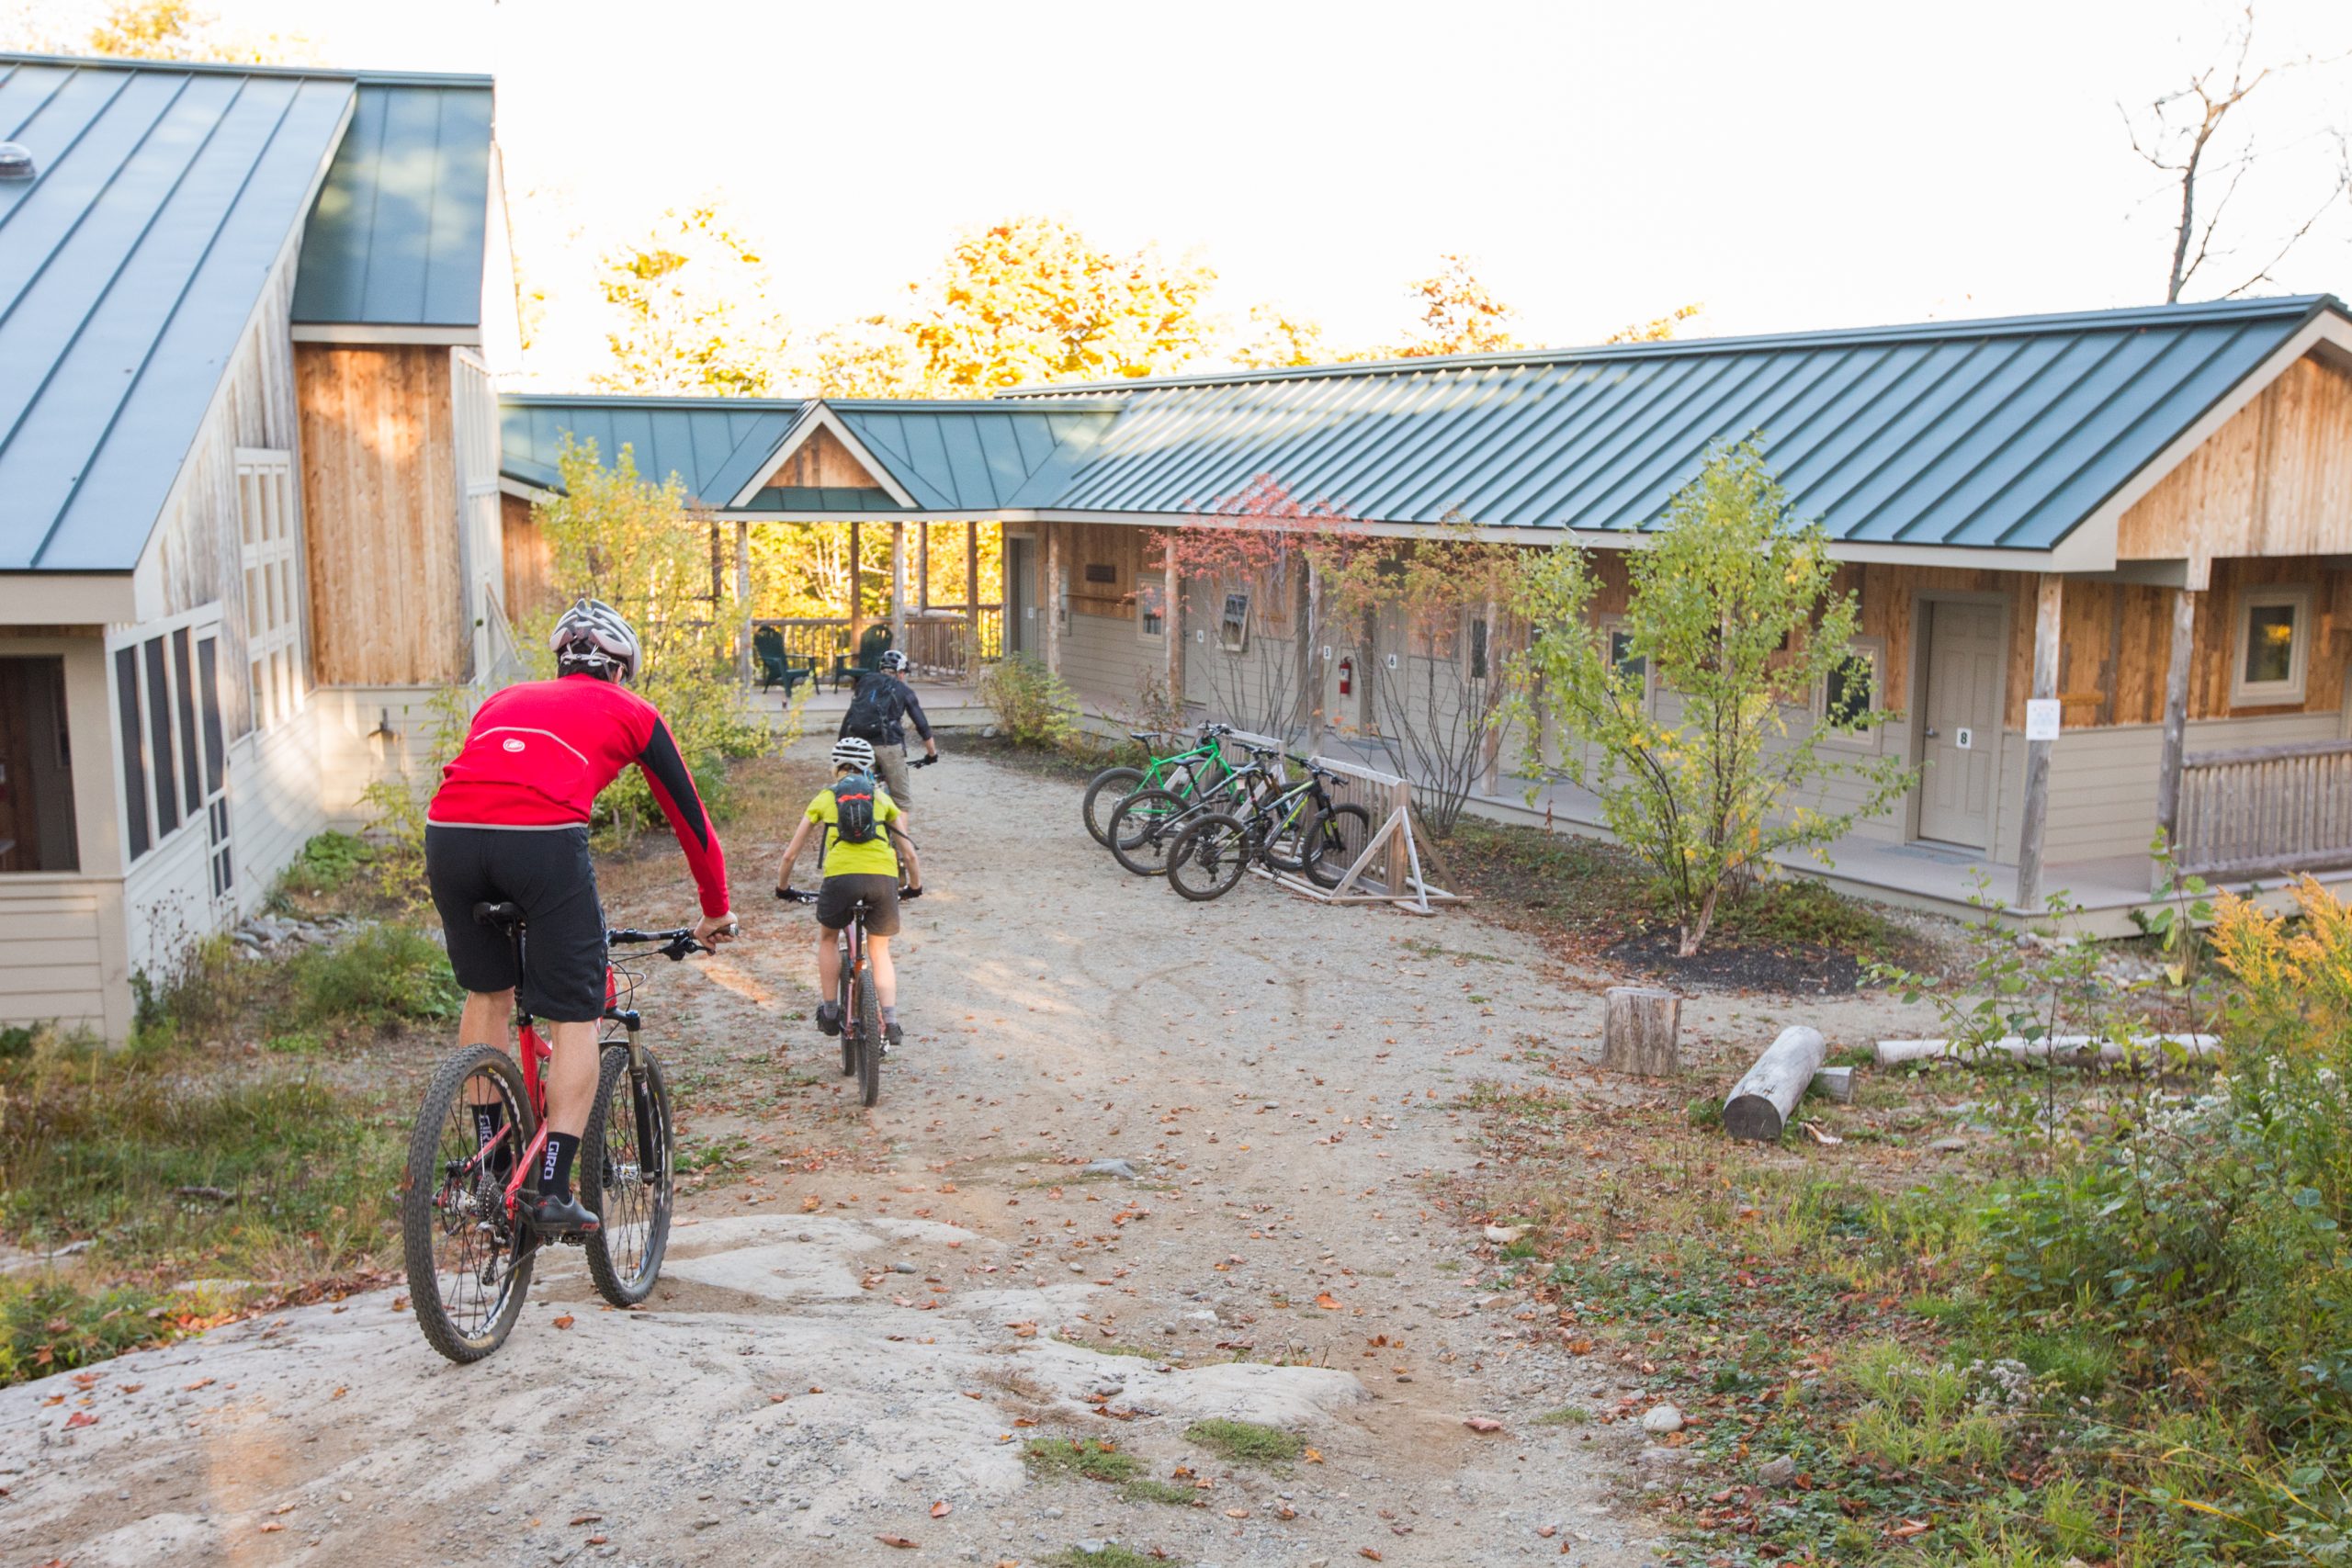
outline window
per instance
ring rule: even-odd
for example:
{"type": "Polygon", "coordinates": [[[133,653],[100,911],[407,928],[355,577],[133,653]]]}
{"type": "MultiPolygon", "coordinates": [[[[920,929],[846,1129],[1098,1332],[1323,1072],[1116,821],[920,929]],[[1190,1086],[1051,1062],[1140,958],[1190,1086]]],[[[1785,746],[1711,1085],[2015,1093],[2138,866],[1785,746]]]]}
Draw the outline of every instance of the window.
{"type": "Polygon", "coordinates": [[[2238,598],[2237,632],[2231,692],[2232,705],[2296,705],[2304,702],[2310,637],[2311,596],[2308,585],[2290,585],[2245,590],[2238,598]]]}
{"type": "Polygon", "coordinates": [[[1248,590],[1229,592],[1225,595],[1219,626],[1221,646],[1229,653],[1241,653],[1247,649],[1250,616],[1250,594],[1248,590]]]}
{"type": "Polygon", "coordinates": [[[1849,744],[1875,749],[1881,727],[1867,724],[1868,717],[1881,707],[1883,645],[1874,639],[1857,639],[1849,644],[1843,660],[1830,669],[1817,692],[1816,715],[1836,739],[1849,744]]]}
{"type": "Polygon", "coordinates": [[[1158,637],[1165,634],[1166,591],[1162,582],[1139,581],[1135,592],[1138,637],[1158,637]]]}
{"type": "Polygon", "coordinates": [[[1487,679],[1488,671],[1488,626],[1485,619],[1471,622],[1469,640],[1469,680],[1481,681],[1487,679]]]}
{"type": "Polygon", "coordinates": [[[292,523],[290,458],[286,453],[243,449],[237,454],[248,676],[254,728],[272,728],[297,711],[302,697],[298,639],[300,592],[292,523]]]}
{"type": "Polygon", "coordinates": [[[0,657],[0,873],[73,872],[79,869],[62,658],[50,657],[0,657]]]}
{"type": "Polygon", "coordinates": [[[204,819],[209,832],[213,891],[224,895],[232,884],[226,795],[226,739],[219,693],[219,630],[216,624],[182,624],[114,649],[112,661],[121,758],[124,821],[129,856],[134,862],[185,824],[204,819]]]}
{"type": "Polygon", "coordinates": [[[1602,629],[1606,640],[1607,655],[1611,668],[1637,681],[1646,681],[1646,660],[1634,653],[1633,634],[1620,622],[1604,622],[1602,629]]]}

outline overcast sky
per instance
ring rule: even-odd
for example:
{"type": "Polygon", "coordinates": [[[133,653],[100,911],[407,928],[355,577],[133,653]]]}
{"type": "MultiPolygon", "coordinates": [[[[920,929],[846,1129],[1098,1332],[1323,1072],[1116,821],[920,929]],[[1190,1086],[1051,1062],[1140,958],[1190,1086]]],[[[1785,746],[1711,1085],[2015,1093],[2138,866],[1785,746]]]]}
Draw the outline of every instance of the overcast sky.
{"type": "MultiPolygon", "coordinates": [[[[1339,344],[1394,339],[1409,311],[1401,290],[1444,250],[1467,253],[1538,342],[1575,344],[1698,299],[1710,334],[2160,301],[2175,196],[2126,143],[2116,100],[2142,103],[2213,55],[2233,13],[2207,0],[1986,0],[1963,7],[1815,3],[1390,6],[1292,3],[809,5],[680,0],[211,0],[232,28],[304,34],[324,63],[493,72],[517,251],[551,303],[537,381],[577,386],[602,350],[594,256],[673,205],[709,196],[769,250],[786,308],[802,330],[891,306],[903,282],[928,272],[956,230],[1025,210],[1066,216],[1099,243],[1195,254],[1217,270],[1225,312],[1269,299],[1320,321],[1339,344]]],[[[2234,198],[2233,232],[2273,241],[2306,219],[2335,157],[2324,128],[2352,130],[2352,62],[2285,74],[2243,111],[2270,152],[2234,198]]],[[[2352,51],[2352,6],[2340,0],[2262,0],[2257,55],[2268,61],[2352,51]]],[[[2352,210],[2337,210],[2263,291],[2352,290],[2352,210]]],[[[2202,292],[2217,294],[2268,258],[2250,243],[2202,292]]],[[[56,28],[86,0],[43,0],[34,13],[56,28]]]]}

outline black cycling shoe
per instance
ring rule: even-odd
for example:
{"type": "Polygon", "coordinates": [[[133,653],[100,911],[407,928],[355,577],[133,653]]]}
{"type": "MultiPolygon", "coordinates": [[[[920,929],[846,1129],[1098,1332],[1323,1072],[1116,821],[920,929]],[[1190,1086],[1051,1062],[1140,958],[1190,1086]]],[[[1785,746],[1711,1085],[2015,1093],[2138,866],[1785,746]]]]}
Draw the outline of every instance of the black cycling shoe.
{"type": "Polygon", "coordinates": [[[902,1032],[900,1024],[891,1023],[885,1027],[886,1054],[897,1048],[902,1041],[902,1032]]]}
{"type": "Polygon", "coordinates": [[[600,1229],[599,1218],[574,1197],[539,1194],[520,1206],[524,1216],[542,1236],[552,1239],[576,1234],[584,1235],[600,1229]]]}
{"type": "Polygon", "coordinates": [[[819,1004],[815,1015],[815,1021],[821,1033],[829,1037],[841,1035],[842,1030],[840,1012],[837,1004],[827,1002],[819,1004]]]}

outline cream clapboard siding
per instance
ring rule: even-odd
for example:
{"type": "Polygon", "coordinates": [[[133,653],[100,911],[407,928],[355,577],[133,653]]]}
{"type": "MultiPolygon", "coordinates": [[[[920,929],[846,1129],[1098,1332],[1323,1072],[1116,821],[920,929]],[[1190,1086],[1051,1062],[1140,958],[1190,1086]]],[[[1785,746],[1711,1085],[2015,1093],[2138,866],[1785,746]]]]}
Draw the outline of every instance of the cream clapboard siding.
{"type": "Polygon", "coordinates": [[[327,826],[321,795],[316,705],[312,708],[271,730],[244,738],[231,746],[228,784],[236,870],[235,902],[240,913],[250,914],[260,908],[277,877],[299,856],[308,840],[327,826]]]}
{"type": "Polygon", "coordinates": [[[329,686],[314,694],[318,730],[317,788],[326,826],[355,831],[377,817],[364,798],[371,784],[401,777],[417,781],[429,767],[441,739],[444,701],[441,688],[426,686],[329,686]],[[379,733],[387,725],[391,734],[379,733]]]}
{"type": "Polygon", "coordinates": [[[0,1023],[23,1024],[53,1021],[66,1028],[85,1027],[99,1033],[110,1033],[107,999],[109,979],[119,985],[124,964],[119,927],[108,933],[109,918],[119,914],[120,884],[112,879],[38,874],[0,878],[0,1023]]]}
{"type": "Polygon", "coordinates": [[[1163,669],[1164,645],[1159,638],[1139,638],[1134,620],[1072,612],[1060,642],[1061,673],[1078,694],[1087,713],[1120,719],[1136,712],[1137,693],[1145,676],[1163,669]]]}

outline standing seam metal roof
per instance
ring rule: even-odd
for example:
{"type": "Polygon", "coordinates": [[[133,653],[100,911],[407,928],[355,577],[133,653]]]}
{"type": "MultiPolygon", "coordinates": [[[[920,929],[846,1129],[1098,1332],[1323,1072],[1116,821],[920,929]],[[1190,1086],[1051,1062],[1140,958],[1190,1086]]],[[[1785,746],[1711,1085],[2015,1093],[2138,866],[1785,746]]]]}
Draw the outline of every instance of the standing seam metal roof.
{"type": "Polygon", "coordinates": [[[0,139],[26,143],[37,162],[31,180],[0,182],[0,570],[124,571],[135,567],[276,262],[302,217],[344,126],[356,89],[352,78],[0,56],[0,139]]]}
{"type": "Polygon", "coordinates": [[[596,445],[599,461],[610,466],[626,445],[639,475],[660,483],[675,474],[690,500],[702,506],[724,507],[782,442],[806,405],[798,400],[508,394],[501,398],[502,473],[523,483],[551,491],[559,486],[557,461],[565,434],[596,445]]]}

